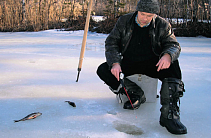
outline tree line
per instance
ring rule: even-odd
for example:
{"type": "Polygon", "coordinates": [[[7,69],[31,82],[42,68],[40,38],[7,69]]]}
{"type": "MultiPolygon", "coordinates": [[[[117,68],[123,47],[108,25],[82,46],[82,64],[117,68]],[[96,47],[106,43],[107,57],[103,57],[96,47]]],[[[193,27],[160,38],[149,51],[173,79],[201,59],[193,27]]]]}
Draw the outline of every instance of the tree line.
{"type": "MultiPolygon", "coordinates": [[[[55,28],[70,28],[75,26],[80,26],[84,24],[89,0],[0,0],[0,31],[34,31],[45,30],[55,28]]],[[[193,23],[204,22],[210,25],[211,15],[211,0],[159,0],[160,6],[160,11],[159,15],[169,20],[173,24],[177,27],[188,27],[188,23],[193,23]]],[[[130,12],[134,12],[137,4],[139,0],[93,0],[92,15],[99,15],[103,16],[107,19],[112,20],[116,20],[116,18],[122,15],[130,12]]]]}

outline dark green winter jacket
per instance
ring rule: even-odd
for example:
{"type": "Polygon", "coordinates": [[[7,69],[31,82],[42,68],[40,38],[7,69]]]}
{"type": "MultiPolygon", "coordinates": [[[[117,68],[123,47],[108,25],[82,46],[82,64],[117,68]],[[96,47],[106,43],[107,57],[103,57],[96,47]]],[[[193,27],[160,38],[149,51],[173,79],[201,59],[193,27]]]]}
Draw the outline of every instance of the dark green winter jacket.
{"type": "MultiPolygon", "coordinates": [[[[111,67],[113,63],[120,63],[121,65],[122,56],[126,50],[129,44],[130,40],[132,36],[133,29],[134,27],[135,17],[137,14],[137,12],[133,13],[131,13],[121,16],[118,20],[115,26],[107,38],[105,42],[105,53],[107,62],[110,67],[111,67]]],[[[150,25],[149,34],[151,38],[152,49],[155,55],[159,56],[160,58],[164,53],[168,53],[171,57],[172,62],[178,59],[181,49],[180,45],[179,44],[176,39],[175,35],[173,33],[170,23],[161,17],[157,15],[155,15],[152,20],[150,25]]]]}

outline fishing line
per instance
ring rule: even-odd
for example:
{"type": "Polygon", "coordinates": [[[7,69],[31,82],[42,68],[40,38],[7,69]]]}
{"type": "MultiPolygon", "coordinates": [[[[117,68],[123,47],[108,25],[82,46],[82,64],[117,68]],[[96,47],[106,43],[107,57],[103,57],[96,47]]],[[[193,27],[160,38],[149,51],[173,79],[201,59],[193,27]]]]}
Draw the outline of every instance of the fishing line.
{"type": "Polygon", "coordinates": [[[136,117],[137,119],[137,115],[136,115],[134,107],[130,98],[124,84],[123,77],[124,79],[124,75],[121,71],[119,77],[120,78],[120,82],[126,94],[133,109],[134,113],[134,114],[136,117]]]}

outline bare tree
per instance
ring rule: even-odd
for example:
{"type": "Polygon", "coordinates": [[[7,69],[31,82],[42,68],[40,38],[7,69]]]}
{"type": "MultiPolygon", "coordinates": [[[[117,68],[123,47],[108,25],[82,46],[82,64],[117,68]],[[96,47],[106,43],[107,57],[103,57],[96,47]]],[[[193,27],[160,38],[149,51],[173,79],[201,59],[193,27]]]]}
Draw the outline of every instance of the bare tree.
{"type": "Polygon", "coordinates": [[[25,0],[22,0],[22,21],[24,25],[26,20],[25,6],[25,0]]]}
{"type": "Polygon", "coordinates": [[[211,20],[211,0],[209,0],[209,13],[210,17],[209,20],[211,20]]]}

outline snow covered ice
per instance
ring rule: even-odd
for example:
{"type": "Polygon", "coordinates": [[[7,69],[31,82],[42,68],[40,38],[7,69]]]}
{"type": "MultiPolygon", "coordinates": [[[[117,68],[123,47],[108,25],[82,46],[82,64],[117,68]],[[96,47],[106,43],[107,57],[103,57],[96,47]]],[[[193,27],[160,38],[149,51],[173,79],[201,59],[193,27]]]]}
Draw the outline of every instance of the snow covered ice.
{"type": "MultiPolygon", "coordinates": [[[[188,128],[188,134],[184,135],[172,135],[164,128],[159,125],[160,107],[160,102],[158,98],[155,103],[146,103],[141,105],[139,109],[134,111],[126,110],[122,108],[123,104],[118,103],[115,96],[99,78],[96,74],[96,70],[99,64],[105,61],[104,50],[104,41],[108,35],[88,32],[85,56],[78,83],[76,82],[78,63],[83,35],[83,31],[66,31],[48,30],[37,32],[18,32],[14,33],[8,32],[6,33],[0,32],[0,131],[0,138],[21,138],[26,137],[35,138],[39,137],[46,138],[107,138],[111,137],[122,138],[137,138],[141,137],[150,138],[203,138],[210,137],[211,123],[210,112],[211,114],[211,98],[210,94],[211,86],[211,39],[203,37],[195,37],[191,38],[185,37],[176,37],[182,46],[182,51],[179,59],[186,91],[181,99],[181,121],[188,128]],[[40,112],[43,114],[35,119],[14,123],[14,120],[20,119],[33,112],[40,112]],[[66,101],[71,101],[75,103],[77,107],[72,107],[66,101]]],[[[161,83],[159,81],[158,86],[158,94],[161,83]]]]}

